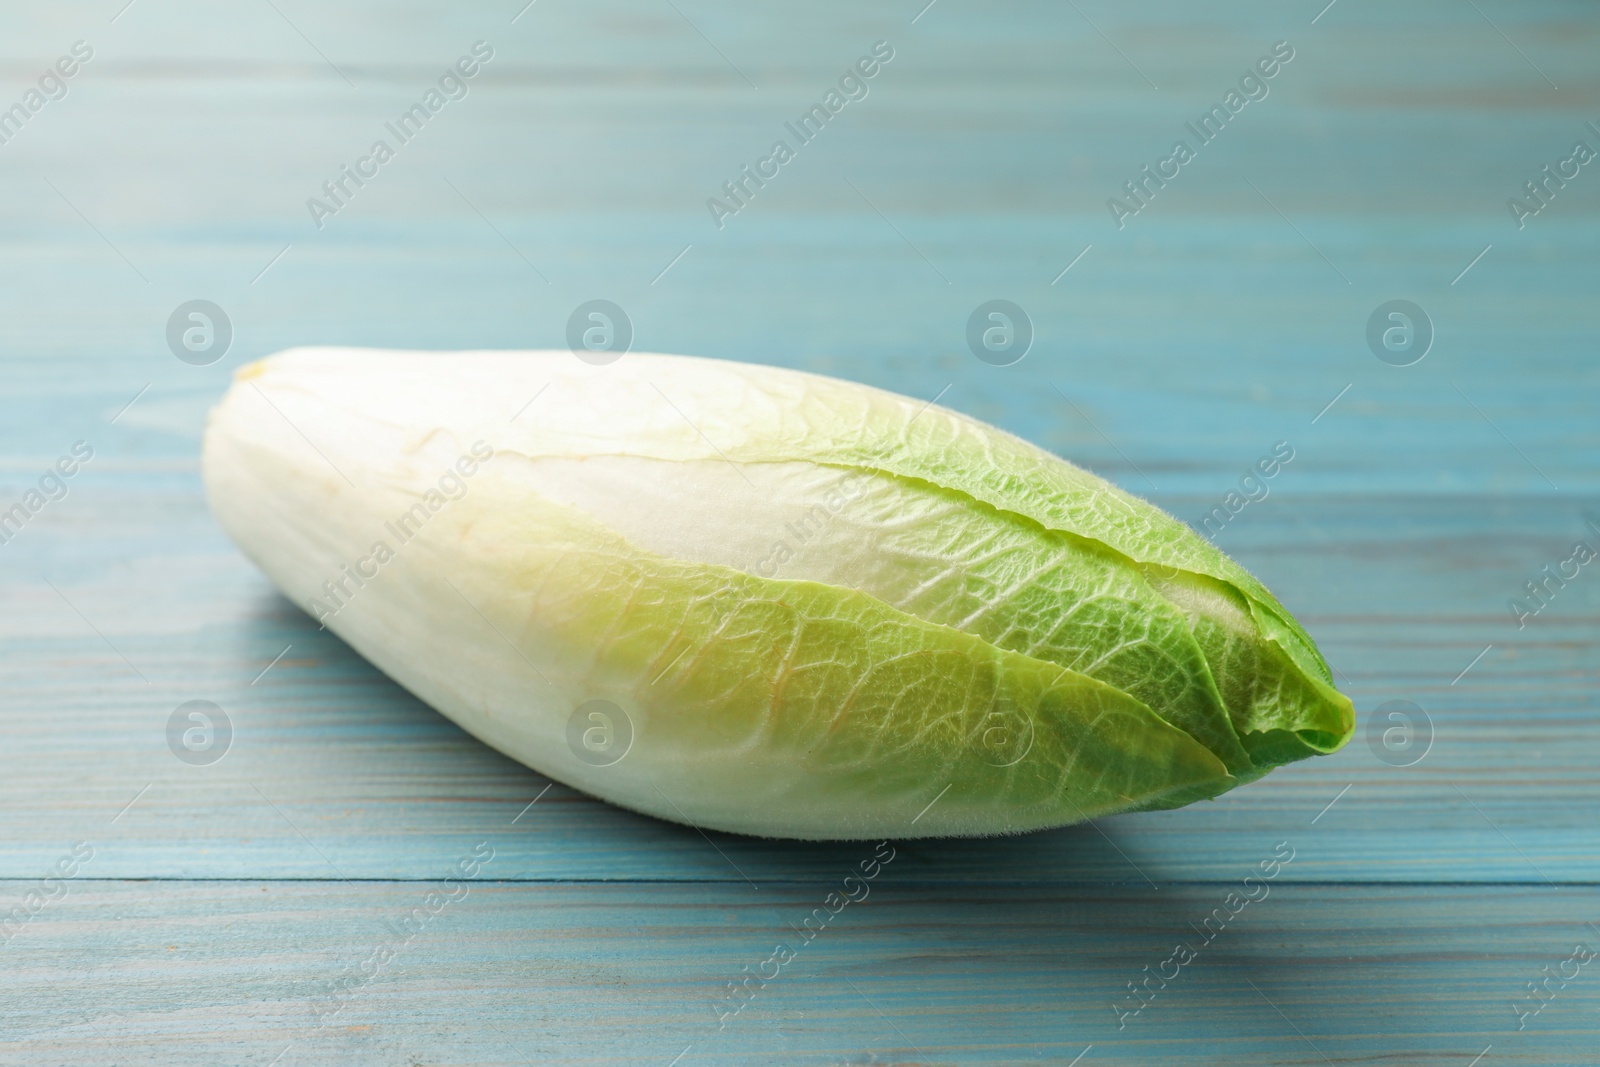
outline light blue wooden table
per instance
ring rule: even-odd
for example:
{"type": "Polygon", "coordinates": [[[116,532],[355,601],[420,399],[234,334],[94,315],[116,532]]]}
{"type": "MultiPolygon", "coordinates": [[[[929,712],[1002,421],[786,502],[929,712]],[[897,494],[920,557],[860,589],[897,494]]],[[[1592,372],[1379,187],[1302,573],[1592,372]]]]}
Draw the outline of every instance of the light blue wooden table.
{"type": "Polygon", "coordinates": [[[1578,944],[1600,949],[1600,564],[1584,568],[1520,629],[1506,603],[1582,538],[1599,547],[1600,495],[1600,161],[1525,193],[1580,140],[1600,150],[1600,10],[1575,0],[1291,3],[738,4],[669,0],[314,5],[302,0],[95,0],[0,14],[0,108],[22,103],[0,146],[0,510],[82,440],[94,455],[0,550],[0,911],[22,916],[0,930],[0,1064],[59,1064],[1274,1064],[1600,1064],[1600,963],[1569,963],[1578,944]],[[902,843],[878,880],[724,1027],[716,1009],[870,849],[710,836],[625,813],[546,781],[461,734],[278,596],[208,519],[196,468],[203,415],[240,363],[300,342],[410,347],[562,347],[571,310],[593,297],[617,301],[633,320],[637,347],[801,366],[925,397],[1007,426],[1197,523],[1277,441],[1295,460],[1216,537],[1304,619],[1358,705],[1361,730],[1347,749],[1197,807],[1006,840],[902,843]],[[880,40],[894,58],[719,229],[706,205],[880,40]],[[307,204],[480,39],[494,57],[318,229],[307,204]],[[1108,205],[1281,40],[1295,54],[1119,228],[1108,205]],[[1295,853],[1276,881],[1135,1015],[1130,991],[1282,841],[1295,853]],[[1002,368],[976,360],[963,335],[972,308],[996,297],[1022,306],[1037,334],[1027,358],[1002,368]],[[163,335],[174,308],[196,298],[220,304],[234,328],[227,356],[206,367],[178,361],[163,335]],[[216,701],[234,725],[224,759],[191,767],[167,748],[168,716],[187,699],[216,701]],[[1420,363],[1368,347],[1368,316],[1396,298],[1421,306],[1435,335],[1420,363]],[[1376,708],[1398,699],[1424,709],[1432,744],[1417,763],[1367,738],[1376,708]],[[409,935],[398,924],[473,850],[493,850],[468,892],[409,935]],[[93,53],[69,78],[39,80],[81,40],[93,53]]]}

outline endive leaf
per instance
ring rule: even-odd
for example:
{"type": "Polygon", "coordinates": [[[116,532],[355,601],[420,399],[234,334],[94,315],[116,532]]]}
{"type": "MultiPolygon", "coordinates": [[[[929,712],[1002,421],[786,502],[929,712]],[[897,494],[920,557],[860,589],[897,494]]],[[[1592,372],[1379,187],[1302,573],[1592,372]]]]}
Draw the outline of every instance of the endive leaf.
{"type": "Polygon", "coordinates": [[[1255,579],[1170,516],[1033,446],[957,414],[866,387],[768,367],[645,355],[596,369],[559,352],[426,354],[297,349],[243,370],[209,426],[204,467],[214,510],[231,535],[290,595],[395,678],[486,741],[546,773],[640,811],[726,829],[798,837],[1010,832],[1209,797],[1285,762],[1339,747],[1354,721],[1308,637],[1255,579]],[[594,767],[566,744],[568,719],[592,700],[610,701],[632,724],[633,747],[614,765],[594,767]],[[421,499],[427,521],[358,591],[328,581],[421,499]],[[475,449],[492,453],[453,500],[430,490],[438,471],[475,449]],[[332,614],[318,594],[337,585],[347,594],[332,614]]]}

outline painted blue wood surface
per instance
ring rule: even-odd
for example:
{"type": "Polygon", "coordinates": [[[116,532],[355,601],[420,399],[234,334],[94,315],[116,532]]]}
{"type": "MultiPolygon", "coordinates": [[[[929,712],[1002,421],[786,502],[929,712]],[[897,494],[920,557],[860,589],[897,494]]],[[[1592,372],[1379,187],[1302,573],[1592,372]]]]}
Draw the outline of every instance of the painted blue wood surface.
{"type": "Polygon", "coordinates": [[[879,5],[655,3],[237,5],[140,0],[132,6],[71,3],[0,15],[0,108],[15,102],[76,39],[95,57],[0,150],[0,504],[9,507],[74,440],[91,441],[95,459],[0,552],[0,912],[18,905],[76,841],[94,850],[65,893],[0,944],[0,1063],[673,1063],[1071,1063],[1239,1063],[1600,1063],[1593,964],[1516,1029],[1527,986],[1600,937],[1599,784],[1600,578],[1586,569],[1521,629],[1506,604],[1600,517],[1600,162],[1586,167],[1519,229],[1505,202],[1581,138],[1600,148],[1600,16],[1586,3],[1153,3],[879,5]],[[1009,840],[903,843],[882,879],[723,1031],[711,1006],[824,898],[862,849],[702,835],[609,808],[499,757],[408,696],[274,593],[208,519],[195,459],[205,412],[240,363],[299,342],[442,348],[563,346],[567,314],[593,296],[622,303],[640,347],[800,366],[933,399],[1022,433],[1196,523],[1276,440],[1292,442],[1296,460],[1217,537],[1293,608],[1321,644],[1363,717],[1351,746],[1203,805],[1009,840]],[[304,203],[477,39],[497,50],[480,77],[319,231],[304,203]],[[896,50],[869,90],[719,230],[704,203],[880,38],[896,50]],[[1104,206],[1278,39],[1296,58],[1121,230],[1104,206]],[[321,1028],[310,1004],[479,841],[496,850],[483,879],[321,1028]],[[1119,1029],[1114,1004],[1283,840],[1296,859],[1172,987],[1119,1029]],[[995,296],[1019,302],[1038,330],[1027,358],[1001,369],[974,360],[962,333],[972,307],[995,296]],[[173,307],[197,296],[221,303],[236,327],[229,355],[210,368],[180,364],[162,336],[173,307]],[[1408,368],[1380,363],[1364,340],[1369,313],[1394,297],[1423,305],[1438,331],[1428,357],[1408,368]],[[165,746],[168,714],[195,697],[223,704],[238,730],[220,764],[186,767],[165,746]],[[1365,735],[1373,710],[1396,698],[1417,702],[1433,721],[1433,749],[1409,768],[1380,762],[1365,735]]]}
{"type": "Polygon", "coordinates": [[[1593,906],[1590,889],[1424,887],[1281,886],[1241,912],[1206,945],[1189,927],[1223,904],[1223,887],[932,887],[901,879],[892,862],[863,903],[847,906],[804,945],[792,928],[824,904],[824,886],[765,885],[760,890],[630,884],[494,884],[474,887],[409,937],[389,931],[426,898],[428,883],[100,882],[77,888],[5,968],[8,1033],[0,1063],[90,1062],[317,1063],[444,1064],[667,1063],[840,1065],[1068,1063],[1091,1045],[1081,1064],[1404,1063],[1457,1067],[1489,1047],[1495,1062],[1523,1067],[1591,1064],[1598,991],[1591,975],[1556,993],[1519,1033],[1508,976],[1535,978],[1571,953],[1552,926],[1580,927],[1593,906]],[[1127,988],[1186,939],[1200,954],[1133,1016],[1127,988]],[[780,942],[795,956],[721,1026],[725,986],[763,963],[780,942]],[[395,957],[330,1004],[329,986],[388,944],[395,957]]]}

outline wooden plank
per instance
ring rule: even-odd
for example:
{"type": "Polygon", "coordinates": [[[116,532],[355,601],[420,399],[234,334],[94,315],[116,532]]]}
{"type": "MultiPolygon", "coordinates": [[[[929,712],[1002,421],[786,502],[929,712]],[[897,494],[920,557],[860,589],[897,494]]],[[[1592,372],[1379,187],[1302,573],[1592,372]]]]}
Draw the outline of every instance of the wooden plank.
{"type": "MultiPolygon", "coordinates": [[[[167,877],[416,877],[448,864],[462,835],[492,834],[507,878],[628,878],[645,869],[660,879],[738,879],[721,855],[695,832],[631,815],[558,786],[513,826],[512,821],[546,781],[485,748],[394,685],[277,595],[221,538],[192,490],[147,496],[102,485],[66,500],[6,548],[21,571],[0,585],[0,673],[7,742],[0,754],[0,806],[11,828],[0,843],[0,874],[35,877],[70,840],[92,840],[101,877],[167,877]],[[187,767],[169,752],[164,729],[175,706],[196,697],[219,702],[234,719],[235,747],[215,766],[187,767]],[[136,806],[110,822],[147,785],[136,806]]],[[[1209,804],[1106,821],[1115,848],[1089,828],[1011,840],[907,846],[927,879],[985,881],[1123,881],[1229,878],[1271,842],[1308,825],[1337,794],[1339,803],[1316,823],[1317,845],[1288,877],[1318,880],[1594,881],[1599,870],[1589,815],[1600,803],[1593,767],[1600,753],[1594,705],[1600,582],[1575,582],[1521,632],[1502,601],[1532,572],[1526,560],[1551,559],[1576,529],[1570,506],[1557,500],[1487,505],[1481,497],[1272,497],[1244,512],[1222,537],[1304,617],[1356,698],[1363,725],[1380,703],[1408,698],[1427,710],[1436,732],[1433,751],[1411,768],[1380,763],[1363,731],[1342,754],[1285,769],[1209,804]]],[[[719,847],[754,879],[807,877],[837,859],[839,849],[717,837],[719,847]]],[[[1197,511],[1200,500],[1167,500],[1179,515],[1197,511]]]]}
{"type": "MultiPolygon", "coordinates": [[[[1224,903],[1240,883],[1143,888],[926,886],[892,859],[873,880],[849,887],[860,899],[796,932],[874,849],[863,845],[824,879],[808,885],[497,884],[498,854],[447,903],[427,903],[434,882],[70,882],[66,897],[45,908],[7,944],[0,979],[1,1062],[242,1063],[661,1064],[1067,1064],[1092,1045],[1082,1064],[1403,1063],[1463,1067],[1490,1046],[1495,1064],[1588,1064],[1600,1035],[1598,964],[1562,966],[1577,944],[1598,945],[1592,888],[1250,885],[1254,904],[1224,903]],[[1517,1030],[1526,987],[1548,969],[1575,976],[1517,1030]],[[1136,1015],[1128,988],[1150,968],[1171,978],[1136,1015]],[[748,969],[758,975],[745,1008],[723,998],[748,969]],[[330,1000],[329,984],[369,962],[370,977],[330,1000]],[[1180,942],[1197,952],[1186,966],[1163,965],[1180,942]],[[782,966],[763,966],[780,943],[793,952],[782,966]]],[[[469,836],[456,842],[463,857],[478,844],[469,836]]],[[[15,898],[25,886],[6,882],[2,897],[15,898]]]]}
{"type": "MultiPolygon", "coordinates": [[[[1276,439],[1301,447],[1297,480],[1315,473],[1330,491],[1596,492],[1593,361],[1600,183],[1571,183],[1548,213],[1518,231],[1504,202],[1591,118],[1590,25],[1559,3],[1518,5],[1514,24],[1564,91],[1556,92],[1476,13],[1438,2],[1399,14],[1345,3],[1312,26],[1257,4],[1201,15],[1175,5],[1087,10],[1166,89],[1157,93],[1073,11],[1022,6],[997,15],[948,5],[918,21],[860,16],[845,5],[785,9],[772,23],[713,9],[696,14],[764,88],[755,93],[672,11],[550,6],[518,21],[475,89],[322,231],[312,226],[303,203],[459,45],[503,28],[478,14],[434,11],[402,23],[361,4],[305,23],[365,91],[354,92],[268,8],[221,28],[192,5],[119,19],[78,86],[8,146],[0,181],[8,344],[36,356],[0,366],[7,395],[37,397],[0,426],[0,452],[30,463],[93,429],[111,458],[190,457],[203,410],[237,362],[306,340],[424,347],[560,345],[571,308],[602,291],[623,302],[637,322],[639,346],[810,367],[945,401],[1083,460],[1137,489],[1216,494],[1276,439]],[[721,231],[703,203],[860,49],[884,34],[901,45],[869,96],[721,231]],[[1275,87],[1125,230],[1111,224],[1104,202],[1269,43],[1286,35],[1302,50],[1275,87]],[[204,291],[231,311],[238,337],[227,361],[203,370],[165,359],[160,328],[175,304],[204,291]],[[964,349],[965,314],[1001,292],[1025,305],[1039,330],[1035,351],[1014,368],[982,367],[964,349]],[[1402,294],[1423,304],[1439,327],[1435,350],[1416,367],[1389,368],[1366,352],[1364,324],[1377,304],[1402,294]],[[146,384],[152,391],[117,429],[97,428],[146,384]],[[147,285],[74,212],[73,203],[152,281],[147,285]],[[79,167],[84,143],[120,166],[79,167]],[[1056,285],[1057,273],[1088,244],[1095,249],[1056,285]],[[1063,403],[1050,384],[1061,384],[1094,425],[1063,403]],[[1353,387],[1325,419],[1310,421],[1346,385],[1353,387]],[[694,249],[656,284],[658,273],[687,245],[694,249]]],[[[6,62],[14,70],[78,32],[72,11],[33,19],[6,62]]]]}

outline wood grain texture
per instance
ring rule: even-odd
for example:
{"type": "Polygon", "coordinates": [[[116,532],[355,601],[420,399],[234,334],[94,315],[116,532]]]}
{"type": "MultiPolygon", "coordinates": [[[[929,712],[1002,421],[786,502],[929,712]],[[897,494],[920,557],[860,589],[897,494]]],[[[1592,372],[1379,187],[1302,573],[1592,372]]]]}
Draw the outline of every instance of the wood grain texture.
{"type": "Polygon", "coordinates": [[[1494,1062],[1544,1067],[1593,1063],[1600,989],[1590,966],[1516,1030],[1522,986],[1567,959],[1594,911],[1592,890],[1524,887],[1274,886],[1205,939],[1195,930],[1237,884],[1108,890],[1104,887],[931,887],[906,876],[895,858],[871,884],[865,900],[845,906],[808,940],[795,929],[825,903],[826,885],[474,885],[412,934],[398,925],[424,902],[431,883],[98,882],[80,885],[6,947],[3,1063],[35,1067],[72,1062],[328,1062],[461,1065],[697,1063],[876,1064],[1066,1064],[1092,1044],[1093,1063],[1403,1063],[1459,1067],[1491,1045],[1494,1062]],[[1128,985],[1157,970],[1181,942],[1198,953],[1134,1015],[1128,985]],[[387,945],[395,956],[334,1002],[327,990],[387,945]],[[745,1008],[725,1018],[727,987],[748,969],[771,979],[751,982],[745,1008]],[[779,944],[794,952],[783,968],[761,967],[779,944]]]}
{"type": "Polygon", "coordinates": [[[912,4],[647,2],[210,5],[142,0],[131,6],[66,3],[0,15],[0,109],[80,38],[96,56],[0,150],[0,511],[80,438],[95,457],[0,553],[0,913],[22,904],[75,841],[94,849],[67,892],[0,945],[0,1063],[661,1063],[894,1064],[1061,1063],[1150,1063],[1440,1063],[1594,1064],[1597,977],[1589,967],[1519,1032],[1512,1005],[1580,940],[1597,947],[1600,577],[1586,569],[1521,629],[1506,603],[1600,518],[1600,170],[1589,164],[1519,229],[1505,202],[1582,137],[1600,148],[1600,16],[1582,2],[1266,3],[912,4]],[[1351,746],[1200,806],[1000,841],[898,843],[895,863],[723,1031],[711,1006],[746,965],[757,966],[863,856],[862,846],[765,842],[662,825],[554,785],[480,745],[394,685],[271,590],[207,516],[195,460],[205,413],[240,363],[303,342],[439,348],[561,347],[572,308],[600,296],[628,309],[638,347],[798,366],[933,399],[1029,437],[1196,523],[1277,440],[1296,458],[1216,539],[1278,593],[1320,642],[1362,717],[1351,746]],[[496,48],[479,78],[320,230],[304,204],[477,39],[496,48]],[[704,205],[880,38],[897,50],[870,88],[719,230],[704,205]],[[1105,205],[1279,39],[1296,58],[1123,229],[1105,205]],[[496,851],[481,880],[320,1030],[309,1007],[479,841],[496,851]],[[1183,977],[1121,1030],[1111,1004],[1283,840],[1297,856],[1183,977]],[[972,307],[996,296],[1022,304],[1037,330],[1026,359],[1001,369],[974,360],[963,334],[972,307]],[[162,332],[175,305],[200,296],[224,306],[236,332],[226,359],[198,368],[172,358],[162,332]],[[221,763],[190,768],[166,749],[173,707],[199,697],[226,707],[237,733],[221,763]],[[1393,368],[1367,350],[1367,316],[1394,297],[1419,302],[1437,329],[1425,360],[1393,368]],[[1413,767],[1382,763],[1365,736],[1378,705],[1403,698],[1427,711],[1433,748],[1413,767]]]}
{"type": "MultiPolygon", "coordinates": [[[[510,822],[547,782],[481,745],[399,688],[283,599],[223,540],[193,494],[160,504],[108,488],[66,499],[56,530],[30,528],[8,548],[97,561],[79,572],[39,555],[40,575],[15,578],[0,595],[7,610],[8,743],[0,799],[14,820],[0,847],[4,874],[27,878],[52,863],[64,840],[89,839],[99,850],[95,874],[107,877],[314,877],[401,878],[447,866],[462,835],[493,834],[506,878],[595,878],[738,879],[724,859],[695,832],[645,819],[557,786],[513,827],[510,822]],[[195,697],[218,701],[234,720],[234,747],[211,767],[185,767],[168,752],[164,726],[176,704],[195,697]],[[98,563],[113,543],[144,546],[131,565],[98,563]],[[116,531],[96,550],[90,530],[116,531]]],[[[925,877],[982,881],[1101,880],[1184,879],[1225,878],[1341,796],[1317,825],[1322,845],[1287,877],[1365,881],[1598,880],[1592,813],[1600,804],[1600,737],[1594,713],[1600,582],[1574,583],[1521,632],[1496,594],[1516,592],[1528,560],[1551,559],[1575,527],[1568,505],[1535,497],[1503,509],[1475,497],[1271,497],[1243,513],[1222,536],[1307,621],[1356,701],[1364,730],[1338,755],[1284,768],[1252,786],[1179,811],[1104,820],[1109,838],[1080,828],[1012,840],[908,846],[929,864],[925,877]],[[1414,767],[1380,763],[1363,732],[1377,705],[1411,699],[1431,716],[1435,747],[1414,767]]],[[[755,878],[796,878],[833,861],[834,849],[719,836],[719,847],[755,878]]],[[[1198,509],[1198,499],[1162,498],[1178,514],[1198,509]]]]}

